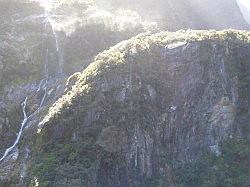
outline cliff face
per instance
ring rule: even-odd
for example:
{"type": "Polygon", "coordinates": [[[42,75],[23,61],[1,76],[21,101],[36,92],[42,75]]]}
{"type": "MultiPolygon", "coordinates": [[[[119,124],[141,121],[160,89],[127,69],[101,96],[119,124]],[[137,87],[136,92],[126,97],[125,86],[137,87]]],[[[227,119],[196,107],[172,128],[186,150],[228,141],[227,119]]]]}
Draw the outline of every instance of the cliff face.
{"type": "Polygon", "coordinates": [[[244,144],[248,133],[249,109],[249,55],[250,49],[248,32],[228,31],[217,32],[211,31],[181,31],[174,33],[163,32],[153,35],[143,34],[122,43],[98,55],[93,63],[81,74],[77,74],[68,81],[74,80],[75,84],[51,107],[38,130],[37,144],[32,148],[34,152],[30,176],[37,176],[41,184],[53,185],[98,186],[124,186],[195,185],[203,185],[207,182],[215,186],[230,179],[228,185],[247,185],[247,167],[241,166],[234,167],[238,154],[241,163],[249,163],[249,158],[245,149],[249,150],[249,144],[244,144]],[[205,155],[207,165],[197,174],[202,173],[204,178],[196,179],[182,175],[197,172],[187,170],[203,159],[205,155]],[[210,166],[225,177],[209,176],[210,166]],[[242,150],[234,149],[241,145],[242,150]],[[236,143],[229,144],[229,141],[236,143]]]}
{"type": "MultiPolygon", "coordinates": [[[[197,164],[206,163],[205,168],[219,168],[218,172],[230,177],[224,179],[232,185],[246,184],[247,170],[237,165],[238,160],[227,160],[230,156],[244,158],[240,165],[249,166],[247,154],[248,146],[246,137],[248,130],[247,123],[249,119],[248,105],[249,101],[249,61],[249,33],[228,31],[216,33],[212,32],[181,31],[176,33],[143,34],[126,42],[126,40],[142,32],[155,33],[161,29],[174,30],[182,28],[234,28],[245,29],[249,28],[244,21],[236,3],[232,1],[172,1],[120,1],[115,0],[105,1],[71,0],[61,1],[49,10],[39,5],[36,1],[0,0],[0,179],[0,186],[35,186],[39,181],[41,186],[59,185],[64,186],[134,186],[176,184],[194,186],[201,185],[199,180],[183,174],[192,173],[203,182],[217,171],[199,171],[189,168],[198,168],[197,164]],[[237,172],[223,173],[228,165],[237,172]],[[97,54],[122,41],[123,42],[99,55],[97,54]],[[83,73],[69,74],[86,69],[83,73]],[[229,154],[228,149],[234,150],[229,154]],[[190,181],[197,181],[193,185],[190,181]]],[[[215,176],[211,181],[220,181],[215,176]]]]}

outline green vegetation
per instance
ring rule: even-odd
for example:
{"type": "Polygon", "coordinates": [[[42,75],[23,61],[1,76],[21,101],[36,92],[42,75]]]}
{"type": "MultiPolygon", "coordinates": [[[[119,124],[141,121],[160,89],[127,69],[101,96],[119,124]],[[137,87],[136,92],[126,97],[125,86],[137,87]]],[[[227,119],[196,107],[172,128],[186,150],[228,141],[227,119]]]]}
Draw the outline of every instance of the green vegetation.
{"type": "Polygon", "coordinates": [[[238,139],[234,138],[224,142],[221,146],[221,155],[217,156],[205,150],[203,154],[196,161],[184,164],[180,162],[175,163],[175,176],[178,186],[188,187],[189,186],[212,187],[223,186],[230,187],[241,186],[245,186],[249,182],[250,174],[249,170],[250,164],[250,139],[238,139]]]}
{"type": "Polygon", "coordinates": [[[41,42],[43,39],[42,33],[44,25],[39,21],[35,21],[25,20],[25,18],[33,14],[37,14],[42,13],[42,9],[37,2],[23,1],[21,2],[16,0],[4,1],[6,0],[0,2],[0,10],[1,14],[0,23],[0,41],[2,68],[1,70],[0,91],[4,86],[9,85],[21,84],[24,83],[31,82],[40,78],[43,76],[43,60],[41,56],[42,50],[41,42]]]}
{"type": "Polygon", "coordinates": [[[56,155],[48,154],[41,154],[43,155],[38,155],[40,156],[36,158],[38,159],[37,161],[38,163],[36,167],[34,172],[35,176],[39,179],[39,186],[41,186],[43,187],[51,185],[51,181],[54,181],[54,178],[56,174],[56,170],[58,166],[58,157],[54,156],[56,155]],[[43,182],[40,182],[41,181],[43,182]]]}
{"type": "Polygon", "coordinates": [[[77,179],[82,178],[81,185],[88,183],[90,181],[83,181],[83,179],[91,178],[92,172],[96,164],[95,164],[97,153],[93,151],[95,148],[94,142],[93,142],[88,139],[82,143],[69,141],[67,144],[56,144],[44,145],[47,151],[40,151],[37,143],[34,147],[35,154],[31,163],[28,175],[27,182],[30,186],[34,186],[34,177],[36,178],[40,186],[44,187],[56,185],[67,185],[67,183],[72,184],[72,180],[73,181],[77,179]],[[63,176],[71,176],[71,179],[66,180],[68,179],[63,176]]]}

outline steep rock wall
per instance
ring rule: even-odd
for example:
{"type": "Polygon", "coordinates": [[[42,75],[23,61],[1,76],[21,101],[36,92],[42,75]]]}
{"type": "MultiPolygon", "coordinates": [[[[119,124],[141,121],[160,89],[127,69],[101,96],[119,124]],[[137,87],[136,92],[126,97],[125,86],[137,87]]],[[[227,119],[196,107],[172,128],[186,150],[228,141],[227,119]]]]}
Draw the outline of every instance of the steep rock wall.
{"type": "MultiPolygon", "coordinates": [[[[178,184],[178,177],[175,173],[179,162],[185,164],[195,162],[206,152],[220,159],[225,153],[222,144],[231,139],[244,139],[249,131],[246,131],[249,118],[249,50],[249,32],[231,31],[180,31],[175,33],[164,32],[150,36],[143,34],[122,43],[98,55],[93,63],[81,74],[77,74],[73,77],[75,85],[51,107],[48,114],[43,121],[34,150],[31,178],[37,176],[41,184],[55,185],[98,186],[128,186],[139,185],[144,186],[152,183],[170,185],[178,184]],[[44,175],[45,170],[51,175],[44,175]]],[[[232,185],[245,184],[238,181],[233,181],[232,185]]]]}

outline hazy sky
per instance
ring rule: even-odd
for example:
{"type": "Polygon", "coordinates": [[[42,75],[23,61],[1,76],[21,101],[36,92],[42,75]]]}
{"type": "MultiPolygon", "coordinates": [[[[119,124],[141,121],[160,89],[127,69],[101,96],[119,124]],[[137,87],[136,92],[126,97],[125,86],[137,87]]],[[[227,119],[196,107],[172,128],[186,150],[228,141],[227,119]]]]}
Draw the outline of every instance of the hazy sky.
{"type": "Polygon", "coordinates": [[[250,10],[250,0],[238,0],[241,4],[242,2],[242,6],[243,5],[248,9],[250,10]]]}
{"type": "Polygon", "coordinates": [[[250,0],[237,0],[238,3],[244,17],[246,21],[250,24],[250,0]]]}
{"type": "MultiPolygon", "coordinates": [[[[50,10],[52,7],[53,2],[55,2],[55,0],[38,0],[41,4],[41,5],[47,9],[48,10],[50,10]]],[[[57,1],[58,0],[56,0],[56,1],[57,1]]]]}
{"type": "MultiPolygon", "coordinates": [[[[250,10],[250,0],[236,0],[239,2],[248,9],[250,10]]],[[[39,1],[43,3],[41,4],[44,4],[46,6],[50,6],[51,2],[56,1],[54,0],[40,0],[39,1]]]]}
{"type": "MultiPolygon", "coordinates": [[[[250,9],[250,0],[235,0],[237,1],[243,6],[245,6],[249,11],[250,9]]],[[[39,0],[42,4],[46,6],[50,6],[52,4],[50,3],[56,0],[39,0]]]]}
{"type": "MultiPolygon", "coordinates": [[[[250,24],[250,0],[236,0],[239,5],[240,8],[244,17],[249,24],[250,24]]],[[[59,0],[38,0],[42,5],[43,6],[48,10],[50,10],[52,7],[53,2],[61,1],[59,0]]]]}

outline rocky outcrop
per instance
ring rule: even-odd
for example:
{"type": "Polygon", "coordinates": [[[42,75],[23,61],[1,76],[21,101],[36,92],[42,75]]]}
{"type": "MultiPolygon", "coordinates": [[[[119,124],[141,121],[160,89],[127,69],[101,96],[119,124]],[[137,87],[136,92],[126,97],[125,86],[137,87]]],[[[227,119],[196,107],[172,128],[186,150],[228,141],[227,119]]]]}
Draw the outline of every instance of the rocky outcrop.
{"type": "MultiPolygon", "coordinates": [[[[250,100],[249,95],[249,54],[250,49],[249,40],[250,32],[230,31],[181,31],[174,33],[164,32],[153,35],[143,34],[117,45],[109,50],[98,55],[93,63],[81,74],[77,74],[74,78],[75,85],[52,106],[41,124],[36,144],[33,149],[30,178],[31,182],[37,180],[42,184],[65,186],[69,185],[82,186],[149,186],[189,184],[185,177],[178,173],[181,162],[183,167],[187,164],[196,163],[205,152],[216,159],[225,158],[231,145],[233,155],[233,144],[223,144],[228,141],[244,139],[246,134],[241,129],[246,129],[249,118],[248,104],[250,100]]],[[[246,185],[247,179],[237,180],[231,176],[232,185],[246,185]]],[[[215,177],[206,179],[214,185],[218,185],[221,179],[215,177]]],[[[208,163],[223,173],[225,171],[210,160],[208,163]]],[[[235,170],[228,170],[223,179],[227,178],[235,170]]],[[[230,168],[234,161],[227,163],[221,162],[230,168]]],[[[201,185],[207,181],[201,181],[192,185],[201,185]]],[[[194,171],[183,170],[182,174],[186,174],[194,171]]],[[[208,171],[205,166],[200,173],[208,171]]],[[[241,162],[247,161],[248,157],[244,157],[241,162]]]]}
{"type": "Polygon", "coordinates": [[[235,140],[245,136],[248,131],[247,122],[249,118],[248,106],[249,102],[248,94],[249,68],[247,63],[249,34],[241,32],[191,32],[163,33],[150,36],[149,32],[155,33],[161,29],[176,30],[180,28],[249,28],[244,21],[235,2],[227,1],[185,1],[179,0],[174,3],[167,1],[144,1],[104,1],[60,1],[49,9],[40,6],[36,1],[0,0],[0,143],[0,185],[7,186],[11,184],[23,186],[33,183],[48,186],[54,185],[63,186],[86,186],[99,185],[103,186],[152,185],[156,183],[173,185],[181,182],[175,173],[181,171],[173,162],[177,160],[185,164],[199,159],[203,148],[219,158],[224,158],[223,142],[227,142],[231,137],[235,140]],[[19,135],[21,129],[21,136],[15,147],[2,159],[6,152],[13,144],[19,135]],[[94,58],[97,54],[121,41],[122,43],[94,58]],[[69,74],[85,69],[93,60],[94,62],[82,73],[75,73],[66,81],[69,74]],[[148,32],[129,41],[123,41],[143,32],[148,32]],[[63,95],[61,99],[48,111],[55,101],[63,95]],[[22,125],[25,120],[24,109],[27,119],[22,129],[22,125]],[[223,10],[219,7],[224,4],[223,10]],[[205,4],[208,8],[204,9],[205,4]]]}

